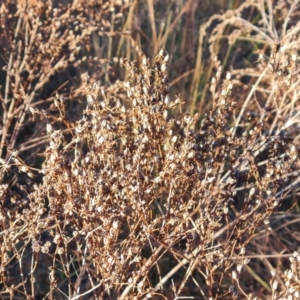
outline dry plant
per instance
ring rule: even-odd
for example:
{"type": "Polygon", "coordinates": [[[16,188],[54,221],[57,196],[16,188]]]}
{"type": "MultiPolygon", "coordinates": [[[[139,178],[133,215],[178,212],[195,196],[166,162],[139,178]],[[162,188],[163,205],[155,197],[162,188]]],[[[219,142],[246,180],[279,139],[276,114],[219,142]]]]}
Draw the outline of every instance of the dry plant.
{"type": "MultiPolygon", "coordinates": [[[[245,115],[255,112],[254,116],[261,119],[267,114],[271,117],[264,125],[265,132],[269,135],[276,134],[284,136],[298,144],[299,134],[299,32],[299,1],[247,1],[237,9],[228,11],[222,15],[215,15],[207,22],[206,27],[209,33],[210,49],[211,57],[214,58],[218,53],[221,42],[226,41],[228,46],[226,55],[221,57],[224,61],[243,59],[245,58],[243,49],[247,49],[253,57],[250,63],[244,60],[243,68],[231,69],[231,74],[234,78],[233,82],[237,91],[230,96],[237,102],[238,111],[235,117],[236,127],[242,123],[245,115]],[[245,95],[244,101],[240,101],[241,95],[245,95]]],[[[270,225],[274,229],[253,237],[247,255],[255,259],[247,268],[247,272],[252,276],[243,276],[241,282],[244,291],[251,292],[260,298],[267,291],[271,292],[270,277],[268,270],[275,268],[279,285],[282,290],[288,290],[288,287],[282,279],[288,254],[282,255],[282,252],[291,253],[296,250],[299,239],[297,232],[298,213],[294,213],[290,207],[296,207],[298,211],[298,193],[293,193],[282,206],[280,215],[270,217],[270,225]],[[262,290],[255,292],[255,282],[258,282],[262,290]]],[[[278,299],[284,299],[283,292],[277,295],[278,299]]],[[[295,184],[298,180],[298,174],[295,173],[295,184]]],[[[227,65],[222,62],[222,67],[227,67],[227,65]]],[[[294,297],[297,297],[297,288],[294,297]]],[[[288,299],[292,299],[290,294],[288,299]]]]}
{"type": "MultiPolygon", "coordinates": [[[[140,58],[141,65],[123,58],[120,63],[126,70],[126,79],[109,84],[82,74],[85,81],[86,106],[80,119],[72,124],[66,119],[66,99],[59,91],[52,99],[59,115],[55,117],[33,104],[37,85],[29,81],[32,91],[20,104],[21,112],[29,110],[33,118],[43,118],[47,121],[45,139],[49,140],[43,154],[45,159],[39,171],[43,175],[41,183],[34,179],[36,172],[21,159],[15,143],[7,128],[3,144],[12,151],[4,158],[1,171],[0,250],[0,298],[6,299],[177,299],[192,296],[202,299],[255,299],[255,291],[250,295],[242,279],[243,269],[248,267],[247,247],[254,238],[270,232],[270,220],[286,200],[298,193],[299,157],[297,113],[297,87],[299,80],[298,55],[291,41],[297,38],[299,25],[288,29],[286,24],[285,39],[273,42],[273,35],[269,39],[271,48],[254,70],[227,72],[223,81],[221,62],[213,57],[215,73],[209,88],[211,95],[211,110],[203,116],[199,114],[176,114],[177,109],[181,112],[188,99],[170,94],[168,70],[172,71],[169,54],[160,48],[152,63],[144,54],[140,58]],[[249,90],[236,94],[234,83],[241,92],[243,87],[239,80],[246,73],[258,78],[249,90]],[[17,185],[10,179],[22,177],[16,171],[21,171],[25,184],[17,185]]],[[[279,286],[275,271],[271,273],[272,299],[293,299],[299,297],[299,254],[295,253],[290,266],[279,286]]],[[[2,99],[4,125],[9,111],[15,111],[13,101],[24,87],[24,82],[20,80],[7,86],[19,87],[2,99]]],[[[252,5],[261,9],[265,8],[249,1],[240,8],[220,16],[220,24],[212,35],[217,36],[222,27],[240,17],[234,16],[252,5]]],[[[6,69],[8,82],[18,77],[11,66],[6,69]]],[[[32,75],[46,80],[47,76],[37,67],[32,75]]],[[[66,58],[52,54],[55,65],[66,58]]],[[[15,115],[15,122],[23,122],[25,115],[15,115]]],[[[240,22],[251,27],[250,36],[255,29],[245,21],[240,22]]],[[[287,10],[291,20],[294,7],[287,10]]],[[[68,20],[73,13],[68,5],[68,20]]],[[[270,22],[271,11],[266,20],[270,22]]]]}
{"type": "Polygon", "coordinates": [[[275,270],[271,270],[272,280],[271,278],[272,295],[274,299],[298,299],[300,296],[300,286],[299,277],[300,259],[300,255],[298,252],[294,252],[292,257],[291,255],[290,260],[290,265],[291,263],[290,269],[286,270],[284,273],[284,284],[286,288],[285,290],[278,292],[277,291],[278,287],[278,283],[275,277],[276,276],[276,272],[275,270]]]}
{"type": "MultiPolygon", "coordinates": [[[[70,132],[75,117],[79,118],[82,114],[77,109],[84,106],[80,103],[80,98],[83,94],[80,88],[82,84],[80,72],[93,72],[95,77],[100,78],[104,77],[107,83],[111,75],[110,67],[111,61],[106,52],[111,56],[114,53],[111,49],[113,36],[120,34],[122,21],[128,10],[128,4],[118,1],[87,1],[75,1],[70,4],[63,4],[59,2],[50,0],[38,1],[29,1],[7,1],[1,2],[0,13],[0,41],[1,53],[0,57],[1,115],[1,129],[0,152],[1,163],[7,167],[12,164],[15,150],[29,164],[40,164],[32,157],[40,151],[47,140],[44,130],[45,124],[44,119],[49,116],[53,119],[63,123],[70,132]],[[62,95],[61,99],[64,103],[65,110],[60,115],[54,111],[58,112],[61,107],[54,100],[57,91],[62,95]],[[29,120],[28,110],[34,113],[36,108],[44,110],[41,116],[36,115],[35,123],[29,120]]],[[[11,178],[12,182],[16,182],[16,178],[11,178]]]]}

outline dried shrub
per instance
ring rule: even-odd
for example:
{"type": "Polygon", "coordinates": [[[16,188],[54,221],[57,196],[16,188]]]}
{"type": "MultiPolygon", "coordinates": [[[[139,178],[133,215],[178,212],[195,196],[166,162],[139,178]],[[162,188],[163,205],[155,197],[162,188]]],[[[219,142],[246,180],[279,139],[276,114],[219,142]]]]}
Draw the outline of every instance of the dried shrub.
{"type": "Polygon", "coordinates": [[[111,49],[113,44],[112,37],[120,32],[122,20],[127,13],[128,5],[120,1],[75,1],[68,4],[54,3],[57,1],[8,1],[1,4],[1,19],[0,44],[1,50],[0,65],[1,105],[0,112],[2,117],[1,122],[0,158],[6,161],[11,157],[13,151],[17,150],[21,158],[28,164],[40,165],[41,163],[32,157],[41,152],[47,140],[44,129],[45,125],[45,115],[59,121],[70,128],[75,120],[81,118],[83,106],[81,103],[83,94],[81,73],[92,72],[94,77],[99,79],[105,77],[107,83],[112,75],[111,66],[111,59],[104,53],[109,52],[110,56],[115,55],[111,49]],[[57,92],[61,94],[66,109],[60,115],[54,99],[57,92]],[[34,123],[30,119],[29,108],[33,113],[36,109],[43,110],[43,114],[35,116],[34,123]]]}
{"type": "MultiPolygon", "coordinates": [[[[24,163],[15,150],[2,165],[0,226],[1,256],[0,280],[3,287],[1,294],[9,294],[11,298],[80,299],[172,299],[182,296],[196,295],[207,299],[244,297],[252,300],[242,280],[242,270],[250,263],[246,253],[247,246],[256,236],[270,231],[269,220],[287,198],[298,191],[299,147],[297,143],[297,125],[290,131],[286,130],[286,122],[291,122],[294,110],[290,105],[290,88],[298,82],[298,57],[291,54],[288,65],[284,65],[279,45],[275,42],[268,56],[261,62],[259,79],[249,93],[236,95],[231,71],[222,81],[221,63],[215,60],[215,74],[211,83],[211,111],[204,115],[176,114],[188,100],[170,94],[168,72],[170,55],[161,48],[152,64],[146,56],[141,56],[141,66],[122,58],[121,65],[126,69],[127,79],[107,85],[86,75],[85,80],[86,107],[80,120],[71,125],[65,121],[66,129],[61,128],[66,111],[64,97],[58,92],[53,99],[60,117],[53,118],[41,109],[29,105],[28,109],[34,117],[43,116],[47,121],[46,136],[49,141],[43,154],[45,159],[40,171],[43,176],[41,184],[33,181],[15,191],[6,182],[6,176],[14,171],[12,166],[32,178],[36,172],[24,163]],[[266,101],[263,97],[257,106],[249,106],[254,91],[259,91],[260,85],[266,90],[269,86],[271,91],[266,101]],[[283,122],[278,122],[277,102],[282,100],[283,122]],[[285,67],[281,75],[276,74],[285,67]]],[[[295,289],[284,290],[276,296],[275,274],[271,280],[273,299],[296,296],[298,279],[297,266],[298,255],[296,253],[284,284],[295,289]]]]}

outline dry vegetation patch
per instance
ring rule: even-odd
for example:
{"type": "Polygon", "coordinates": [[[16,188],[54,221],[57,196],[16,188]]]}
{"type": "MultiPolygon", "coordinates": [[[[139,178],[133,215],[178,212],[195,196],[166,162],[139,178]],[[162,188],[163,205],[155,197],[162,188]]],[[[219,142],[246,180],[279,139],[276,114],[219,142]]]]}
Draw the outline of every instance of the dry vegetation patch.
{"type": "MultiPolygon", "coordinates": [[[[299,238],[290,232],[289,214],[297,204],[299,169],[298,121],[299,81],[298,43],[300,26],[296,21],[298,2],[280,1],[273,7],[271,1],[247,1],[236,9],[210,18],[200,29],[200,40],[209,33],[210,66],[200,66],[211,78],[206,80],[206,92],[199,98],[194,92],[200,85],[201,78],[194,72],[190,96],[172,92],[169,74],[172,70],[172,54],[160,46],[169,39],[162,32],[152,39],[152,45],[158,52],[149,59],[126,30],[137,2],[123,1],[76,1],[56,6],[53,2],[20,1],[1,5],[1,25],[0,43],[3,54],[0,58],[1,76],[0,211],[0,298],[5,299],[178,299],[185,296],[195,299],[263,299],[293,299],[299,299],[299,268],[300,254],[279,235],[284,232],[290,237],[299,238]],[[235,45],[241,35],[256,45],[264,44],[253,68],[236,68],[226,72],[216,55],[220,39],[227,39],[229,45],[235,45]],[[113,59],[122,41],[130,44],[138,58],[136,62],[127,57],[113,59]],[[282,265],[276,254],[268,260],[263,255],[279,250],[283,246],[290,257],[290,265],[282,265]],[[263,256],[263,279],[259,267],[253,268],[250,258],[256,260],[258,254],[263,256]],[[205,110],[202,105],[208,94],[211,100],[205,110]],[[260,15],[260,21],[251,20],[252,15],[260,15]],[[120,60],[120,68],[113,65],[120,60]],[[284,23],[277,31],[278,22],[284,23]],[[61,80],[53,80],[60,74],[61,80]]],[[[155,4],[148,0],[152,33],[156,33],[155,4]]],[[[198,8],[194,1],[188,1],[179,14],[194,18],[190,7],[198,8]]]]}

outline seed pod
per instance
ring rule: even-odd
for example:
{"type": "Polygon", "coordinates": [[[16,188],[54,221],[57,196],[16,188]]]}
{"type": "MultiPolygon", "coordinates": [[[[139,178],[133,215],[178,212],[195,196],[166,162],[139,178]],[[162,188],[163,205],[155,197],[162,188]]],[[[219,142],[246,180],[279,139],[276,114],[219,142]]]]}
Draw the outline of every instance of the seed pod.
{"type": "Polygon", "coordinates": [[[170,103],[170,99],[168,95],[167,94],[164,100],[165,105],[168,105],[170,103]]]}
{"type": "Polygon", "coordinates": [[[142,63],[143,65],[147,65],[147,59],[145,55],[143,55],[142,59],[142,63]]]}

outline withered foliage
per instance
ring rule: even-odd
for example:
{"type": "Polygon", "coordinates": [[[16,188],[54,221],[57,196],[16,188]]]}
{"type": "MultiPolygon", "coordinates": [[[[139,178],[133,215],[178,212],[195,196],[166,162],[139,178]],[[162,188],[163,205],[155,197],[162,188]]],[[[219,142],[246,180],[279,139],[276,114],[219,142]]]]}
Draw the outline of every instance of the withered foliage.
{"type": "MultiPolygon", "coordinates": [[[[127,71],[127,78],[107,86],[89,76],[85,77],[86,106],[80,120],[71,124],[65,120],[66,130],[62,130],[60,121],[65,119],[65,104],[62,95],[57,93],[53,100],[60,117],[53,118],[42,109],[30,105],[30,101],[22,102],[33,116],[47,118],[46,133],[49,142],[43,154],[45,159],[39,172],[43,175],[41,183],[33,182],[37,172],[29,167],[14,150],[3,161],[1,172],[0,209],[0,269],[1,297],[15,299],[173,299],[186,295],[195,295],[204,299],[231,298],[254,298],[244,292],[239,277],[244,265],[249,263],[246,253],[246,247],[254,236],[270,230],[269,219],[285,200],[298,190],[299,151],[294,132],[287,131],[288,113],[279,124],[276,107],[278,98],[283,96],[282,89],[288,89],[298,81],[298,56],[294,53],[289,56],[289,64],[281,65],[281,45],[274,43],[269,58],[263,57],[260,65],[262,86],[266,89],[272,77],[277,84],[267,102],[261,99],[259,110],[249,111],[247,95],[235,95],[232,74],[228,73],[222,82],[220,62],[216,61],[216,74],[211,83],[212,110],[203,116],[180,112],[186,99],[169,94],[168,70],[172,72],[169,54],[161,48],[152,65],[146,56],[141,56],[141,65],[123,58],[120,63],[127,71]],[[33,179],[26,185],[19,185],[17,190],[5,181],[5,176],[16,169],[33,179]]],[[[295,253],[291,261],[291,269],[284,274],[289,287],[276,295],[278,283],[272,270],[273,299],[294,299],[284,297],[299,296],[299,254],[295,253]]]]}
{"type": "MultiPolygon", "coordinates": [[[[40,263],[41,253],[48,254],[50,259],[41,262],[54,269],[54,275],[49,277],[50,297],[54,291],[64,289],[62,282],[69,279],[69,298],[89,289],[99,297],[111,293],[120,297],[159,293],[161,285],[154,286],[147,274],[163,269],[165,262],[173,259],[189,265],[181,284],[176,292],[180,293],[191,274],[205,283],[204,293],[212,294],[231,276],[227,272],[235,262],[233,258],[245,247],[257,229],[262,230],[273,212],[291,190],[298,162],[298,149],[286,137],[269,133],[263,129],[271,114],[267,113],[255,118],[250,114],[243,119],[244,124],[237,129],[232,123],[232,115],[235,105],[230,99],[232,85],[229,74],[222,85],[213,109],[201,121],[195,116],[185,115],[175,119],[170,116],[170,111],[183,102],[180,98],[172,99],[168,94],[168,77],[166,69],[169,55],[161,49],[152,67],[144,56],[140,70],[132,63],[122,61],[130,75],[127,81],[117,83],[109,89],[104,89],[100,83],[87,79],[87,106],[70,142],[66,142],[63,134],[49,123],[47,129],[50,141],[45,153],[45,161],[41,170],[44,175],[42,184],[34,186],[35,190],[28,195],[28,203],[20,210],[19,205],[3,206],[1,216],[3,226],[2,239],[2,266],[10,265],[14,259],[23,258],[27,244],[32,244],[32,277],[40,263]],[[72,275],[71,270],[76,261],[82,274],[72,275]],[[47,232],[46,243],[42,237],[47,232]]],[[[23,293],[32,293],[21,277],[23,293]]],[[[4,267],[1,280],[7,285],[9,281],[4,267]]]]}
{"type": "MultiPolygon", "coordinates": [[[[110,77],[110,60],[104,52],[108,48],[112,48],[110,38],[116,34],[115,30],[120,32],[122,20],[128,11],[128,3],[120,1],[74,1],[68,4],[50,0],[38,1],[1,1],[0,10],[0,79],[1,91],[0,95],[1,105],[0,109],[1,117],[1,124],[0,157],[7,160],[14,148],[18,150],[29,163],[35,163],[34,159],[28,158],[41,151],[41,146],[47,141],[44,134],[45,123],[44,118],[48,113],[53,118],[63,123],[72,122],[77,113],[74,108],[75,104],[80,105],[79,98],[82,94],[82,84],[81,73],[92,72],[95,78],[110,77]],[[63,95],[66,108],[63,115],[58,116],[50,112],[56,109],[53,96],[58,92],[63,95]],[[44,109],[43,114],[34,120],[41,122],[34,127],[29,118],[28,110],[34,111],[35,108],[44,109]]],[[[116,52],[110,50],[108,55],[112,55],[116,52]]]]}

